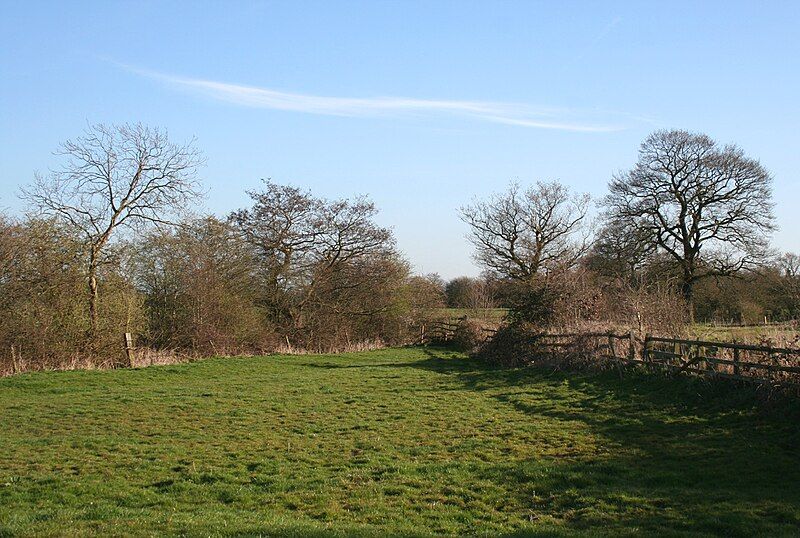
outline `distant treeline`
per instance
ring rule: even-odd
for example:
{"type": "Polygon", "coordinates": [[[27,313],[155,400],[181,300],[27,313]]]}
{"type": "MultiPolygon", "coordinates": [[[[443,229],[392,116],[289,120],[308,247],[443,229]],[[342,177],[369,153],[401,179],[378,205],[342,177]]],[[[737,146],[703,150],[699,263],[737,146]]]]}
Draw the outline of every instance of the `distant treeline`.
{"type": "Polygon", "coordinates": [[[749,322],[796,319],[800,313],[800,257],[771,252],[768,238],[773,226],[770,174],[735,146],[720,146],[707,137],[680,131],[658,131],[643,142],[637,166],[612,178],[598,227],[587,221],[588,195],[575,194],[559,182],[540,182],[525,188],[515,185],[460,210],[484,276],[443,281],[438,275],[416,276],[396,246],[391,230],[375,223],[376,208],[368,199],[328,200],[301,189],[268,181],[250,194],[250,205],[223,217],[192,214],[203,192],[196,173],[204,160],[193,144],[173,144],[163,131],[138,125],[97,126],[59,148],[63,166],[36,179],[22,194],[31,209],[23,219],[0,215],[0,371],[124,362],[122,334],[132,333],[139,348],[205,355],[271,351],[283,348],[323,351],[413,342],[420,323],[445,305],[477,311],[497,307],[509,309],[508,322],[569,326],[596,323],[678,333],[689,319],[749,322]]]}
{"type": "MultiPolygon", "coordinates": [[[[774,324],[800,319],[800,257],[787,252],[757,270],[746,270],[734,276],[720,276],[702,281],[694,290],[694,302],[695,320],[699,323],[714,323],[733,326],[774,324]]],[[[636,286],[632,286],[616,272],[605,266],[609,261],[595,251],[582,260],[582,266],[572,272],[573,277],[583,281],[582,287],[594,289],[589,293],[599,299],[613,290],[632,289],[662,289],[669,295],[674,295],[679,277],[679,271],[670,260],[663,257],[651,260],[651,264],[637,275],[636,286]]],[[[478,311],[485,308],[509,308],[514,306],[515,286],[507,280],[486,275],[478,277],[460,277],[444,282],[447,307],[478,311]]],[[[609,314],[603,313],[597,319],[607,319],[609,314]]],[[[616,308],[613,303],[603,308],[616,308]]]]}

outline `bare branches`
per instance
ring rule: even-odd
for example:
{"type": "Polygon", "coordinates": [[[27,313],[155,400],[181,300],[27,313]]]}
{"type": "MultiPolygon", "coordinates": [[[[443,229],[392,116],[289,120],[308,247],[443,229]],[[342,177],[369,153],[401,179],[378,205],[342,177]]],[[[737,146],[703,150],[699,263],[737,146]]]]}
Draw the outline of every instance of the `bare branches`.
{"type": "Polygon", "coordinates": [[[174,217],[184,213],[202,196],[196,177],[197,168],[203,163],[200,153],[193,146],[193,142],[183,145],[169,142],[166,132],[139,124],[127,125],[116,126],[96,125],[88,128],[84,136],[63,143],[57,152],[65,161],[63,166],[46,176],[37,175],[33,187],[23,191],[23,197],[45,214],[65,221],[84,235],[88,243],[100,247],[109,239],[114,229],[122,226],[133,227],[148,223],[172,223],[174,217]]]}
{"type": "Polygon", "coordinates": [[[589,247],[587,220],[589,196],[572,194],[567,187],[557,182],[539,182],[534,186],[522,192],[518,184],[512,183],[506,192],[494,195],[486,202],[478,201],[461,209],[461,219],[470,226],[469,240],[476,247],[475,259],[489,270],[504,277],[516,280],[527,280],[538,274],[573,267],[589,247]]]}
{"type": "Polygon", "coordinates": [[[636,166],[629,171],[615,175],[609,185],[610,194],[605,198],[607,225],[645,234],[656,245],[679,263],[684,273],[683,293],[687,300],[691,299],[693,283],[698,279],[713,275],[731,275],[761,262],[767,253],[769,233],[775,229],[770,175],[758,161],[747,157],[741,149],[733,145],[720,146],[707,136],[681,131],[656,131],[643,142],[636,166]]]}
{"type": "Polygon", "coordinates": [[[322,291],[329,297],[336,296],[357,284],[367,288],[365,267],[374,267],[381,259],[395,256],[394,241],[390,230],[378,226],[373,220],[377,212],[373,203],[365,199],[327,201],[295,187],[279,185],[266,180],[263,191],[248,193],[254,202],[252,207],[235,212],[228,218],[255,249],[265,273],[268,290],[266,300],[272,309],[280,311],[293,318],[295,325],[301,325],[303,310],[311,303],[320,299],[322,291]],[[348,274],[351,278],[341,279],[342,274],[348,274]]]}
{"type": "Polygon", "coordinates": [[[634,284],[642,276],[640,273],[650,259],[656,247],[650,235],[639,229],[623,226],[619,222],[608,223],[600,229],[587,260],[588,267],[604,276],[620,280],[629,284],[634,284]]]}
{"type": "Polygon", "coordinates": [[[92,332],[96,332],[97,268],[101,262],[101,253],[117,229],[153,224],[173,224],[173,217],[185,214],[201,195],[196,176],[197,169],[202,163],[202,158],[191,142],[181,145],[169,142],[165,131],[149,128],[140,124],[115,126],[97,125],[89,127],[83,136],[63,143],[57,153],[64,158],[64,165],[47,176],[37,174],[32,188],[23,191],[23,197],[44,215],[61,221],[82,235],[88,252],[89,304],[92,332]]]}

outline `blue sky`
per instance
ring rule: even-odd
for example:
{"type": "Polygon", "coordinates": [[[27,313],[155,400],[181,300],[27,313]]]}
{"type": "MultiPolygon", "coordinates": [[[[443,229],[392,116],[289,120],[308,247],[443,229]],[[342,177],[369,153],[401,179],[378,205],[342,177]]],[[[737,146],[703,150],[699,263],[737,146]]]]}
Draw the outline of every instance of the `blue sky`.
{"type": "Polygon", "coordinates": [[[39,171],[56,165],[52,153],[60,141],[79,135],[88,122],[141,122],[167,128],[174,139],[196,138],[209,163],[201,172],[209,193],[206,209],[220,215],[248,203],[243,190],[258,187],[260,177],[302,186],[329,197],[369,194],[380,208],[380,223],[392,226],[401,248],[419,271],[445,275],[477,274],[456,208],[517,180],[555,179],[600,198],[612,173],[633,165],[639,142],[654,129],[675,127],[704,132],[721,141],[737,143],[773,172],[779,225],[774,244],[782,250],[800,251],[800,34],[800,2],[548,2],[181,2],[0,2],[0,209],[23,211],[15,193],[39,171]]]}

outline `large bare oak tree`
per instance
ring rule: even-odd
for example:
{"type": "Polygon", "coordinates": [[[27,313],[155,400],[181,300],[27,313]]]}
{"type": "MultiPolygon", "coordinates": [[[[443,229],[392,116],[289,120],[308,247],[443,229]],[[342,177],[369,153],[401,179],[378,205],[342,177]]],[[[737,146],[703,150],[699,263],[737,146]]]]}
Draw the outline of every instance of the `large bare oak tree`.
{"type": "Polygon", "coordinates": [[[165,131],[135,123],[109,126],[100,124],[88,127],[83,136],[63,143],[56,154],[64,158],[62,167],[46,175],[37,174],[33,186],[23,191],[23,196],[44,214],[59,219],[79,232],[84,239],[87,255],[88,303],[90,326],[90,342],[93,348],[96,341],[98,324],[98,269],[103,262],[103,251],[119,228],[134,228],[148,224],[173,224],[173,217],[188,210],[201,194],[195,173],[202,160],[193,143],[175,144],[169,141],[165,131]]]}
{"type": "Polygon", "coordinates": [[[767,254],[769,233],[775,228],[770,173],[756,160],[748,157],[736,145],[721,145],[705,135],[679,130],[663,130],[652,133],[640,146],[638,162],[631,170],[615,175],[609,185],[609,192],[604,201],[608,226],[618,227],[634,236],[645,235],[651,243],[674,259],[680,265],[682,293],[688,304],[692,304],[694,285],[698,280],[711,276],[733,275],[762,261],[767,254]]]}

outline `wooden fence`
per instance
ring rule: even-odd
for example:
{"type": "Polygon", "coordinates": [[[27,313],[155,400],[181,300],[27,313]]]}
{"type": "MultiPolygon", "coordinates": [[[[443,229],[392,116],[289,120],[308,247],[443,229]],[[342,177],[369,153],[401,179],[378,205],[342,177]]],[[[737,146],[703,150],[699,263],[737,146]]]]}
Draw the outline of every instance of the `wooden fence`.
{"type": "Polygon", "coordinates": [[[452,341],[456,331],[459,327],[460,321],[434,321],[420,325],[420,331],[419,344],[446,344],[452,341]]]}
{"type": "Polygon", "coordinates": [[[537,343],[545,352],[553,355],[567,352],[575,354],[583,354],[590,358],[606,360],[622,361],[628,363],[642,363],[636,352],[636,339],[632,333],[626,334],[618,334],[610,332],[584,332],[586,333],[543,334],[537,343]]]}
{"type": "MultiPolygon", "coordinates": [[[[783,348],[735,343],[669,338],[646,335],[643,340],[633,333],[619,334],[610,332],[545,334],[535,343],[539,352],[551,356],[562,354],[580,355],[589,360],[607,360],[622,364],[637,365],[679,373],[684,373],[713,378],[721,378],[773,386],[788,386],[800,391],[800,349],[783,348]]],[[[457,322],[435,322],[428,325],[427,333],[423,330],[422,343],[448,343],[459,326],[457,322]]],[[[494,335],[495,330],[485,329],[488,339],[494,335]]]]}
{"type": "Polygon", "coordinates": [[[800,349],[794,349],[742,344],[655,337],[646,336],[642,348],[642,355],[645,362],[678,372],[686,372],[710,377],[725,378],[741,381],[774,385],[791,385],[800,386],[800,349]]]}

